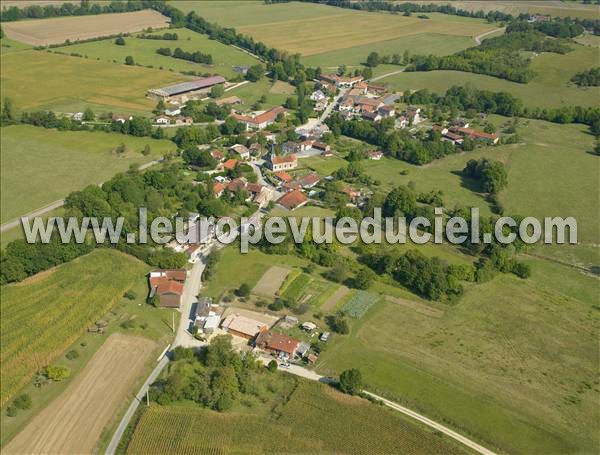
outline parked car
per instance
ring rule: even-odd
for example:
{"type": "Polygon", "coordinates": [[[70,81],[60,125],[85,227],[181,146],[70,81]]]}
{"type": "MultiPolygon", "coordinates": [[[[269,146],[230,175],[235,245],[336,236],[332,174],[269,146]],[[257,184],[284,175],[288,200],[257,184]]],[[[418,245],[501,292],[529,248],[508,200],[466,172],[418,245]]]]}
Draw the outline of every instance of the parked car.
{"type": "Polygon", "coordinates": [[[330,332],[323,332],[320,337],[320,341],[326,342],[329,338],[330,336],[330,332]]]}

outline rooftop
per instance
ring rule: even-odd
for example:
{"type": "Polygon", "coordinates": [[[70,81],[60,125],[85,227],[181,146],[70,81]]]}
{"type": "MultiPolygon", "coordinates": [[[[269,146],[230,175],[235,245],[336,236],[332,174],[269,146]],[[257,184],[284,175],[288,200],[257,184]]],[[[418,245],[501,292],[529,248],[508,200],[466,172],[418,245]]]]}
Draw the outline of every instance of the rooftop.
{"type": "Polygon", "coordinates": [[[224,83],[227,81],[221,76],[211,76],[209,77],[203,78],[192,81],[185,82],[161,88],[156,90],[156,92],[165,96],[171,96],[187,92],[209,87],[220,83],[224,83]]]}

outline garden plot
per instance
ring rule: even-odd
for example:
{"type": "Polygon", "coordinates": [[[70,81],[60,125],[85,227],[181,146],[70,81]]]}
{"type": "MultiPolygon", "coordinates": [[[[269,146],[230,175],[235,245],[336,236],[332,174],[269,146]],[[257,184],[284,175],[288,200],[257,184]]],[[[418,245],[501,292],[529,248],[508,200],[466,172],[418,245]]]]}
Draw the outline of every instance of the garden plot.
{"type": "Polygon", "coordinates": [[[267,271],[257,283],[253,289],[253,293],[264,296],[275,297],[286,278],[291,272],[291,270],[283,267],[273,266],[267,271]]]}

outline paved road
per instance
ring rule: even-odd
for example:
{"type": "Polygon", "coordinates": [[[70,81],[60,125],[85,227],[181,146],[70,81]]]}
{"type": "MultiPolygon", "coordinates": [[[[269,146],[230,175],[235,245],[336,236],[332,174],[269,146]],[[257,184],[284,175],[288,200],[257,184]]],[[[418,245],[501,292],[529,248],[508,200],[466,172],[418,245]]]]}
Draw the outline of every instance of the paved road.
{"type": "Polygon", "coordinates": [[[506,27],[502,27],[502,28],[495,29],[484,33],[474,37],[475,42],[479,45],[481,44],[481,40],[486,36],[506,29],[506,27]]]}
{"type": "MultiPolygon", "coordinates": [[[[30,218],[40,217],[54,210],[63,206],[65,201],[64,199],[60,199],[34,211],[17,218],[8,221],[0,226],[0,232],[4,232],[19,226],[21,223],[21,218],[32,219],[30,218]]],[[[144,170],[152,166],[161,162],[162,158],[144,164],[139,167],[139,171],[144,170]]],[[[102,186],[103,182],[98,184],[98,186],[102,186]]]]}
{"type": "Polygon", "coordinates": [[[130,405],[122,419],[105,452],[108,455],[113,455],[116,451],[120,440],[127,426],[134,415],[140,403],[145,399],[146,393],[149,387],[158,377],[169,362],[169,358],[165,355],[159,361],[156,366],[142,386],[130,405]]]}
{"type": "Polygon", "coordinates": [[[346,93],[348,89],[340,89],[340,91],[338,95],[334,98],[333,102],[329,104],[319,119],[319,123],[323,123],[328,117],[331,113],[334,108],[340,100],[346,93]]]}

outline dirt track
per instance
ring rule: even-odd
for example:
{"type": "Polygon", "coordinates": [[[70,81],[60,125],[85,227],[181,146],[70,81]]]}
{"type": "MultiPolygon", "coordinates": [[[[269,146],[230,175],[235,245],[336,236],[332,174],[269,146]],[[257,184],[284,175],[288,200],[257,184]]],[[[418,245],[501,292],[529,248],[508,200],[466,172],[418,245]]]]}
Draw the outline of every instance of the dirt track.
{"type": "Polygon", "coordinates": [[[52,44],[61,44],[67,40],[74,41],[143,30],[149,27],[156,28],[163,28],[169,25],[167,18],[156,11],[150,10],[141,10],[141,11],[122,13],[113,13],[97,15],[16,21],[3,23],[2,27],[7,37],[19,41],[36,46],[44,46],[52,44]]]}
{"type": "Polygon", "coordinates": [[[103,430],[111,420],[122,403],[129,401],[128,397],[136,381],[140,376],[155,346],[154,342],[147,339],[119,334],[113,334],[105,342],[66,390],[45,409],[41,412],[11,441],[2,450],[2,454],[60,453],[64,454],[91,453],[98,442],[103,430]]]}

